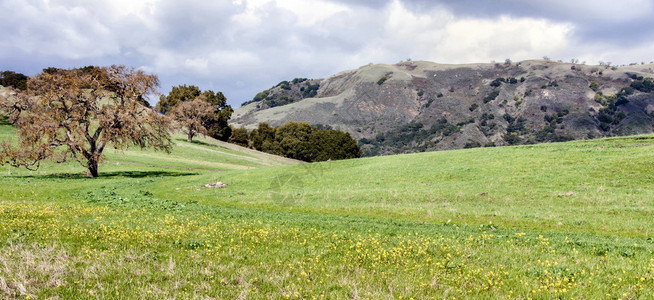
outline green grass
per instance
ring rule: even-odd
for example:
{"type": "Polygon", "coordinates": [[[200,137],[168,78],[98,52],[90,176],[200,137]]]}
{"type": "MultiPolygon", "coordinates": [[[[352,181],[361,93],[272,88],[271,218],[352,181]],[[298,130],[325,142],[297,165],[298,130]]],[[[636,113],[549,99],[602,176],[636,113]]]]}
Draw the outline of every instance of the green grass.
{"type": "MultiPolygon", "coordinates": [[[[356,298],[514,298],[649,299],[654,297],[654,135],[528,146],[462,150],[303,164],[205,139],[191,145],[178,136],[171,156],[152,151],[128,150],[122,154],[111,151],[100,169],[100,178],[88,179],[79,164],[47,164],[37,173],[0,166],[0,293],[3,297],[70,298],[356,298]],[[217,180],[229,184],[225,189],[209,189],[203,185],[217,180]]],[[[0,137],[12,136],[12,128],[0,125],[0,137]]]]}

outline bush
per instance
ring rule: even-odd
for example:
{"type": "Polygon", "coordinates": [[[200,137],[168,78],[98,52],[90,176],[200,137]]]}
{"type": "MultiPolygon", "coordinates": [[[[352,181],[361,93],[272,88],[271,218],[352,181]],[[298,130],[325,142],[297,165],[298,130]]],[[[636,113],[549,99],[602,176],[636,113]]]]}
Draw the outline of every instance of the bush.
{"type": "Polygon", "coordinates": [[[460,122],[455,125],[460,126],[464,126],[468,124],[474,123],[475,121],[475,119],[474,118],[470,118],[470,119],[463,121],[460,122]]]}
{"type": "Polygon", "coordinates": [[[498,96],[500,92],[497,89],[489,94],[483,99],[483,103],[487,103],[491,101],[496,99],[498,96]]]}
{"type": "Polygon", "coordinates": [[[249,146],[248,145],[248,134],[247,130],[243,127],[239,128],[232,128],[231,137],[230,135],[229,142],[232,143],[245,147],[249,146]]]}
{"type": "Polygon", "coordinates": [[[282,89],[286,90],[290,90],[291,89],[290,85],[288,81],[284,81],[280,82],[277,86],[281,88],[282,89]]]}
{"type": "Polygon", "coordinates": [[[502,83],[506,81],[505,80],[504,78],[497,78],[491,82],[490,85],[492,87],[497,87],[501,86],[502,83]]]}
{"type": "Polygon", "coordinates": [[[265,90],[256,94],[252,101],[256,102],[260,101],[264,99],[270,94],[270,90],[265,90]]]}
{"type": "Polygon", "coordinates": [[[504,139],[508,144],[513,145],[519,144],[521,140],[517,133],[513,132],[512,132],[504,135],[504,139]]]}
{"type": "Polygon", "coordinates": [[[307,82],[307,87],[302,90],[303,93],[303,97],[308,98],[315,97],[320,86],[320,84],[314,84],[312,85],[307,82]]]}
{"type": "Polygon", "coordinates": [[[464,145],[464,149],[477,148],[482,146],[480,142],[476,141],[473,141],[469,142],[464,145]]]}
{"type": "Polygon", "coordinates": [[[589,87],[592,90],[596,92],[597,92],[599,88],[599,84],[595,81],[591,81],[589,87]]]}
{"type": "Polygon", "coordinates": [[[641,92],[649,93],[654,91],[654,79],[648,77],[641,81],[636,81],[631,83],[630,87],[641,92]]]}
{"type": "Polygon", "coordinates": [[[388,81],[388,77],[386,76],[384,76],[380,78],[377,82],[378,85],[382,85],[387,79],[388,81]]]}

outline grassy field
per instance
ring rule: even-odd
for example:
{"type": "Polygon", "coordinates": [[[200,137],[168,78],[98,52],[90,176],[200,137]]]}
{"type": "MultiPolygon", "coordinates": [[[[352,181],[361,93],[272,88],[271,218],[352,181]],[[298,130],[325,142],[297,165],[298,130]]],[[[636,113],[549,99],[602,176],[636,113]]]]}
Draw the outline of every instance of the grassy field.
{"type": "MultiPolygon", "coordinates": [[[[473,149],[304,164],[205,139],[189,144],[179,137],[172,155],[151,151],[109,152],[97,179],[84,178],[85,170],[77,164],[47,164],[37,173],[0,166],[0,297],[33,298],[244,298],[314,299],[379,298],[412,299],[436,298],[583,299],[652,299],[654,293],[654,135],[515,147],[473,149]],[[222,189],[204,188],[205,184],[220,181],[229,185],[222,189]]],[[[14,135],[11,127],[0,124],[0,139],[14,135]]]]}

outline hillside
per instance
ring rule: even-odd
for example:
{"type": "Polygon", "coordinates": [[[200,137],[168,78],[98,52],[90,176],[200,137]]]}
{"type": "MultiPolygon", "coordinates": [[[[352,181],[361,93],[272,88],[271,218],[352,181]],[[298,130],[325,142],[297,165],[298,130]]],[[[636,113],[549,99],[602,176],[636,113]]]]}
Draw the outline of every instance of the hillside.
{"type": "MultiPolygon", "coordinates": [[[[643,135],[587,141],[433,152],[303,164],[207,140],[189,144],[179,135],[172,156],[137,150],[110,154],[98,178],[84,178],[84,168],[76,164],[46,164],[38,173],[0,166],[0,285],[0,296],[7,298],[125,299],[140,298],[327,298],[465,298],[498,299],[601,298],[648,299],[654,296],[653,185],[654,135],[643,135]],[[226,189],[207,188],[203,185],[219,180],[227,184],[226,189]]],[[[13,128],[0,124],[2,138],[13,136],[13,128]]]]}
{"type": "MultiPolygon", "coordinates": [[[[170,154],[150,149],[142,150],[135,146],[123,151],[117,151],[112,148],[105,150],[106,160],[100,167],[100,173],[105,169],[123,168],[131,166],[141,166],[142,168],[161,169],[220,171],[297,164],[302,162],[246,148],[233,144],[224,142],[207,137],[196,137],[192,143],[188,143],[184,134],[176,132],[173,136],[174,146],[170,154]]],[[[85,169],[75,162],[71,162],[63,164],[54,164],[46,161],[45,166],[34,174],[45,174],[54,170],[59,170],[69,172],[81,172],[85,169]]],[[[15,139],[15,129],[9,125],[6,121],[0,120],[0,141],[15,139]]],[[[9,174],[15,169],[8,167],[4,167],[9,174]]]]}
{"type": "Polygon", "coordinates": [[[367,155],[372,155],[454,149],[469,147],[521,144],[649,133],[653,132],[654,95],[651,88],[631,89],[632,84],[642,87],[646,77],[654,77],[654,65],[636,65],[620,67],[595,66],[547,61],[524,61],[519,63],[446,65],[422,61],[387,64],[368,65],[319,80],[296,80],[282,83],[257,95],[253,101],[236,110],[231,121],[232,125],[253,128],[261,121],[277,126],[289,121],[305,121],[310,123],[327,125],[347,131],[358,140],[367,155]],[[310,87],[318,88],[315,97],[307,97],[305,92],[310,87]]]}

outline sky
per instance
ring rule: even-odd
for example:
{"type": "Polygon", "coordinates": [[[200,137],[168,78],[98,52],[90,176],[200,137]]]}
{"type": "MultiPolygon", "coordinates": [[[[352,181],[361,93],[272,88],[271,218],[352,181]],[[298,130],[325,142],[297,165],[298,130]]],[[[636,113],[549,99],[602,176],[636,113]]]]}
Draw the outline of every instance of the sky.
{"type": "Polygon", "coordinates": [[[234,107],[282,81],[298,77],[323,78],[371,63],[391,64],[407,60],[425,60],[440,63],[482,63],[509,59],[516,61],[547,58],[569,62],[572,58],[591,65],[609,61],[615,65],[654,61],[654,0],[489,0],[483,1],[461,0],[349,0],[31,0],[0,0],[0,70],[11,70],[32,76],[47,67],[71,68],[90,65],[103,66],[115,64],[134,67],[159,76],[161,82],[160,93],[167,94],[173,86],[184,84],[197,86],[204,90],[222,91],[234,107]]]}

